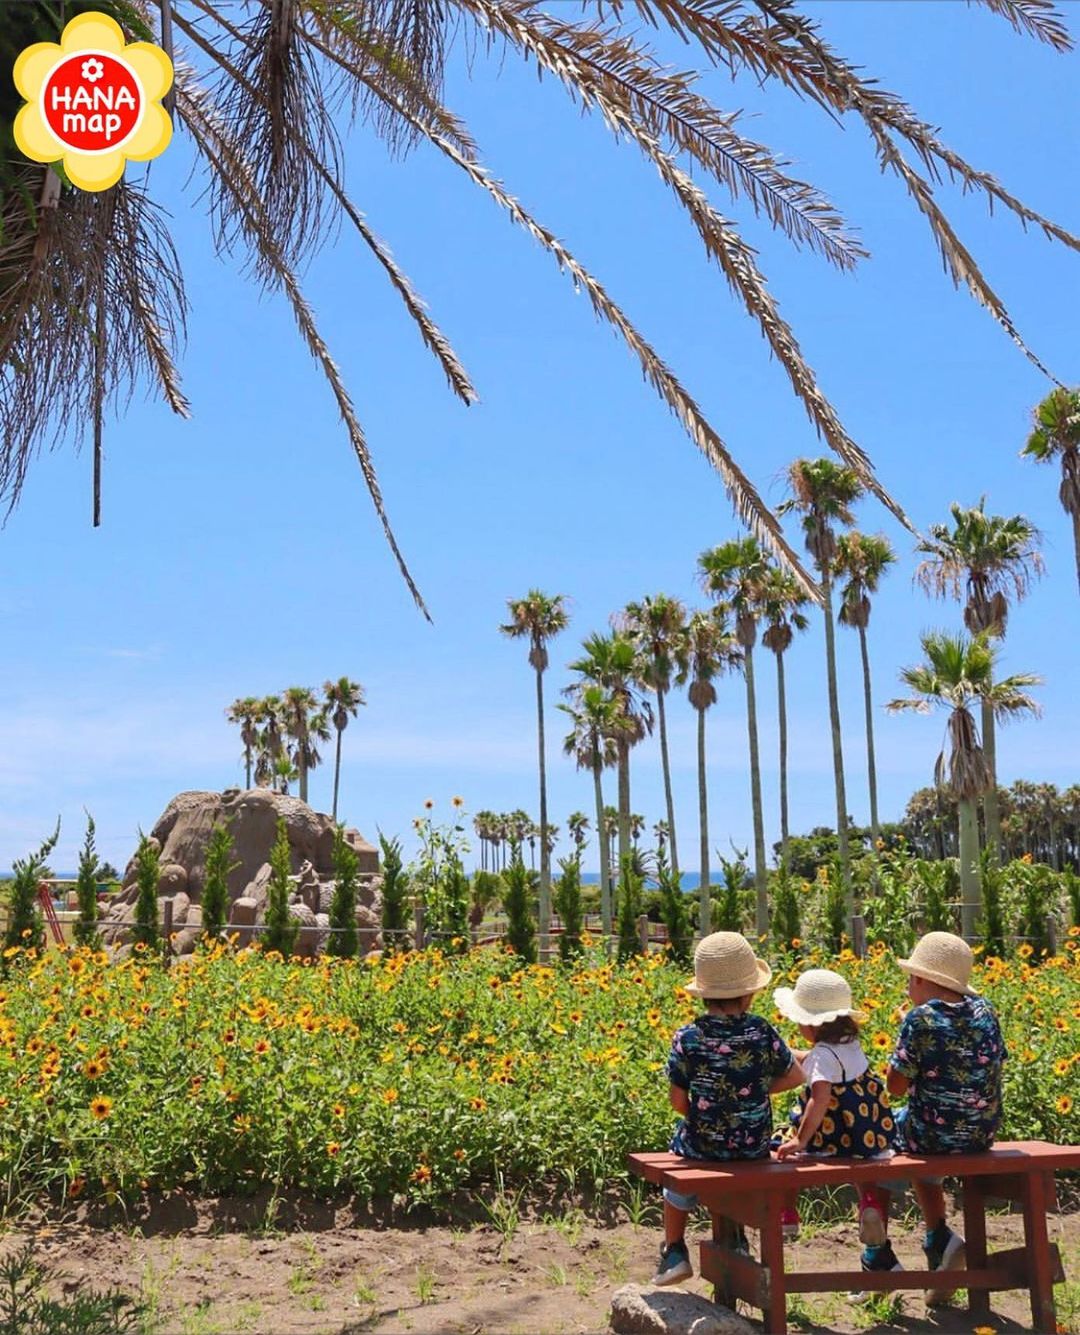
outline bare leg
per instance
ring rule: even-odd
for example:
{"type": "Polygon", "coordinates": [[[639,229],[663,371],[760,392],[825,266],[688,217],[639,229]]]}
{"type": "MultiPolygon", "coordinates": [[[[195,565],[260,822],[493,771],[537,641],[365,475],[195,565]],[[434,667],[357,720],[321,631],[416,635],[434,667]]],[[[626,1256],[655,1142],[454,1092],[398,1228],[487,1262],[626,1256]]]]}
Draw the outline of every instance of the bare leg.
{"type": "Polygon", "coordinates": [[[944,1191],[942,1185],[923,1181],[915,1181],[913,1185],[916,1197],[924,1218],[926,1230],[931,1231],[940,1223],[945,1222],[946,1212],[944,1191]]]}
{"type": "Polygon", "coordinates": [[[665,1243],[669,1244],[683,1241],[684,1239],[688,1215],[686,1211],[678,1209],[665,1199],[663,1206],[663,1216],[665,1243]]]}

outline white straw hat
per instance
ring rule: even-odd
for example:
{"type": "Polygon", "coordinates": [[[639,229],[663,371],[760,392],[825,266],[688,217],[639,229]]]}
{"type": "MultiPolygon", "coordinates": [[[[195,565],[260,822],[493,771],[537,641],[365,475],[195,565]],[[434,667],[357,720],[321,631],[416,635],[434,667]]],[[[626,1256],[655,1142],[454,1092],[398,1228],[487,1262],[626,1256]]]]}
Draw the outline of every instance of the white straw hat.
{"type": "Polygon", "coordinates": [[[720,931],[706,937],[698,944],[694,959],[695,977],[684,986],[690,995],[707,999],[729,999],[751,994],[767,987],[772,975],[771,967],[755,956],[749,943],[739,933],[720,931]]]}
{"type": "Polygon", "coordinates": [[[858,1024],[866,1019],[866,1014],[853,1008],[851,991],[848,983],[841,975],[826,969],[811,969],[800,975],[794,988],[785,987],[776,989],[774,996],[775,1005],[785,1017],[799,1024],[810,1026],[820,1026],[841,1017],[850,1017],[858,1024]]]}
{"type": "Polygon", "coordinates": [[[909,958],[896,961],[900,968],[909,974],[927,979],[955,992],[971,996],[978,995],[969,983],[974,958],[972,950],[961,937],[948,932],[934,931],[922,937],[917,943],[909,958]]]}

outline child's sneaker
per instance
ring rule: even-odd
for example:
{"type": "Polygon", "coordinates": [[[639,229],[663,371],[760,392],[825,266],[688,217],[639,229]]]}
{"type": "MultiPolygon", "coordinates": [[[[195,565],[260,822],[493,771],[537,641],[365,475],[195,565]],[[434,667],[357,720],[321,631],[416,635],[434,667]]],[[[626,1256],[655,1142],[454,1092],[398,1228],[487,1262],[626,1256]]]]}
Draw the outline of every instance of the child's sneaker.
{"type": "MultiPolygon", "coordinates": [[[[923,1246],[929,1269],[933,1271],[963,1268],[966,1263],[965,1240],[942,1222],[932,1232],[927,1234],[923,1246]]],[[[927,1289],[923,1295],[927,1306],[938,1306],[946,1304],[955,1292],[955,1289],[927,1289]]]]}
{"type": "Polygon", "coordinates": [[[800,1235],[800,1222],[797,1210],[792,1207],[782,1209],[780,1218],[782,1235],[785,1241],[796,1241],[800,1235]]]}
{"type": "Polygon", "coordinates": [[[887,1235],[885,1217],[876,1199],[869,1195],[863,1195],[859,1203],[859,1240],[866,1247],[880,1247],[887,1241],[887,1235]]]}
{"type": "MultiPolygon", "coordinates": [[[[861,1269],[868,1273],[902,1271],[904,1268],[894,1253],[890,1242],[886,1240],[883,1244],[866,1246],[861,1258],[861,1269]]],[[[856,1303],[864,1303],[872,1297],[875,1291],[862,1291],[852,1295],[852,1301],[856,1303]]]]}
{"type": "Polygon", "coordinates": [[[657,1272],[650,1282],[656,1286],[664,1286],[676,1284],[693,1276],[693,1270],[685,1242],[665,1243],[661,1248],[657,1272]]]}

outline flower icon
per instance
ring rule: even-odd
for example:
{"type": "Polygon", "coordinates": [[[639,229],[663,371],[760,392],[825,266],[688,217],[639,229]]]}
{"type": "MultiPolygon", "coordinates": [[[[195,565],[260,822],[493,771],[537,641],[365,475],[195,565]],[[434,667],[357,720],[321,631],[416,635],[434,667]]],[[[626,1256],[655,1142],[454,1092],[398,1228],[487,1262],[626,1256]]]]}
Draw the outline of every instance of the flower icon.
{"type": "Polygon", "coordinates": [[[103,77],[104,73],[104,65],[98,60],[91,57],[84,61],[81,67],[81,72],[84,80],[91,83],[95,83],[103,77]]]}

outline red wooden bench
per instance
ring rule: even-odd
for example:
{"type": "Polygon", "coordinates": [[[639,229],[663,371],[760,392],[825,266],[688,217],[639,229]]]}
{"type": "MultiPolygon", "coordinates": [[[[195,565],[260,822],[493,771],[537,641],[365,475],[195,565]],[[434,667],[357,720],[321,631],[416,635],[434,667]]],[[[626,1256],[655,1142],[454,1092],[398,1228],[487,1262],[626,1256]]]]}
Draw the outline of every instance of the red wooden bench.
{"type": "Polygon", "coordinates": [[[715,1300],[730,1307],[737,1298],[762,1310],[768,1335],[787,1335],[786,1302],[788,1293],[954,1288],[966,1289],[973,1326],[989,1318],[991,1291],[1023,1288],[1029,1290],[1034,1330],[1054,1334],[1056,1327],[1053,1285],[1065,1279],[1057,1247],[1048,1240],[1046,1214],[1056,1204],[1054,1172],[1080,1168],[1080,1147],[1064,1147],[1033,1141],[999,1143],[991,1150],[968,1155],[933,1156],[897,1155],[888,1161],[830,1160],[751,1161],[712,1163],[692,1161],[670,1153],[639,1153],[628,1156],[631,1170],[652,1183],[697,1197],[712,1216],[713,1238],[701,1243],[700,1274],[715,1285],[715,1300]],[[943,1176],[961,1179],[967,1268],[942,1272],[915,1270],[867,1274],[861,1270],[786,1272],[780,1216],[786,1194],[808,1188],[943,1176]],[[985,1204],[988,1197],[1018,1202],[1023,1210],[1025,1246],[987,1253],[985,1204]],[[730,1248],[733,1223],[760,1230],[760,1262],[730,1248]]]}

